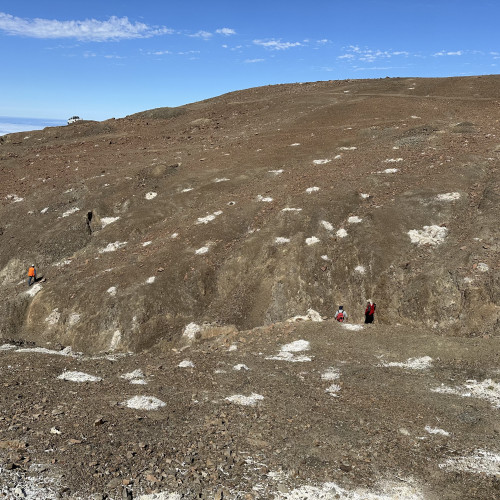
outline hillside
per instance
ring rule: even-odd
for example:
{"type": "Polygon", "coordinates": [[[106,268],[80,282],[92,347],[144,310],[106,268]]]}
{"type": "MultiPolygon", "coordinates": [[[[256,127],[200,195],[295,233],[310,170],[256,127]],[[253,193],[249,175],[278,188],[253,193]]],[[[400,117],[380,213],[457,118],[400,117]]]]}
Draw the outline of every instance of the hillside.
{"type": "Polygon", "coordinates": [[[0,436],[0,469],[16,464],[18,483],[27,491],[31,463],[43,463],[57,481],[60,497],[85,498],[163,491],[163,498],[330,498],[497,498],[500,457],[494,443],[498,433],[498,350],[500,339],[499,209],[500,197],[500,75],[441,79],[410,78],[316,82],[247,89],[178,108],[158,108],[115,120],[78,122],[68,126],[0,137],[0,309],[1,371],[4,381],[3,418],[8,425],[0,436]],[[123,403],[131,386],[119,376],[140,368],[149,394],[167,402],[166,408],[130,410],[123,403]],[[91,372],[103,380],[81,384],[55,380],[67,370],[91,372]],[[367,299],[377,302],[376,324],[362,326],[367,299]],[[460,457],[481,465],[478,471],[443,465],[460,457]],[[349,324],[340,325],[331,319],[340,303],[349,311],[349,324]],[[39,280],[28,288],[26,270],[35,263],[39,280]],[[232,405],[231,394],[263,397],[232,405]],[[461,398],[473,380],[472,395],[490,399],[461,398]],[[56,424],[67,429],[60,435],[49,432],[56,424]]]}

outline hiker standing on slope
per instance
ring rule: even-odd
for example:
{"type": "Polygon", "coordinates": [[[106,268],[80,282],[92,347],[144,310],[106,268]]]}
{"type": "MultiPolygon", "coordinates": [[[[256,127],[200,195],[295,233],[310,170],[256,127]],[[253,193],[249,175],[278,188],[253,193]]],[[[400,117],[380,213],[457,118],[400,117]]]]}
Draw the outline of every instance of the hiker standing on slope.
{"type": "Polygon", "coordinates": [[[31,286],[36,280],[36,271],[35,266],[36,265],[32,264],[29,269],[28,274],[28,286],[31,286]]]}
{"type": "Polygon", "coordinates": [[[376,304],[374,303],[370,300],[369,301],[368,299],[367,304],[365,311],[365,324],[373,323],[374,319],[374,315],[376,307],[376,304]]]}
{"type": "Polygon", "coordinates": [[[347,314],[344,310],[343,306],[341,305],[340,305],[338,310],[335,314],[335,319],[340,322],[344,322],[347,321],[347,314]]]}

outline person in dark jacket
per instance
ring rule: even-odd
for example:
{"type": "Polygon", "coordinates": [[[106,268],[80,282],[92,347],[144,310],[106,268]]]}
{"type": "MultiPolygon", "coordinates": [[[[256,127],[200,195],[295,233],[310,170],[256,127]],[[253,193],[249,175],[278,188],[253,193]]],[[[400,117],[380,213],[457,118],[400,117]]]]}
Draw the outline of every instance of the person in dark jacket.
{"type": "Polygon", "coordinates": [[[371,300],[367,300],[367,305],[365,311],[365,324],[373,323],[374,319],[374,315],[376,307],[376,303],[375,305],[371,300]]]}

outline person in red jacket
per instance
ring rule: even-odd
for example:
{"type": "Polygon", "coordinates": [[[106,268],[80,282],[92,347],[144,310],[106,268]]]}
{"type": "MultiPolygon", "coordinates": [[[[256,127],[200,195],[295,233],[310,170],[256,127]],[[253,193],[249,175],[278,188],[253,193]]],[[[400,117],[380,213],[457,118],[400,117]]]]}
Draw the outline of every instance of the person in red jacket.
{"type": "Polygon", "coordinates": [[[365,311],[365,324],[372,323],[373,323],[374,319],[374,315],[376,307],[376,303],[375,305],[371,300],[367,300],[367,305],[365,311]]]}
{"type": "Polygon", "coordinates": [[[36,280],[36,271],[35,266],[34,264],[30,266],[28,273],[28,286],[31,286],[36,280]]]}

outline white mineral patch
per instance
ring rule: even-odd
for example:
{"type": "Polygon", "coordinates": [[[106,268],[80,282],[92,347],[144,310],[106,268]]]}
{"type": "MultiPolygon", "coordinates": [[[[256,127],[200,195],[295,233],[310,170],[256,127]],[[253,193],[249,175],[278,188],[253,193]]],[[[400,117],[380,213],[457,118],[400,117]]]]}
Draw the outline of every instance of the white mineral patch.
{"type": "Polygon", "coordinates": [[[314,192],[318,192],[320,189],[320,188],[315,186],[313,187],[308,188],[307,187],[306,192],[310,194],[314,192]]]}
{"type": "Polygon", "coordinates": [[[310,246],[320,242],[320,241],[321,240],[314,236],[308,238],[307,237],[305,241],[308,246],[310,246]]]}
{"type": "Polygon", "coordinates": [[[264,202],[272,202],[273,200],[273,198],[269,197],[264,197],[260,195],[257,196],[257,201],[264,202]]]}
{"type": "Polygon", "coordinates": [[[327,256],[329,255],[322,255],[321,258],[322,260],[327,261],[331,261],[331,259],[327,256]]]}
{"type": "Polygon", "coordinates": [[[181,495],[177,493],[170,493],[165,491],[163,492],[140,495],[137,500],[181,500],[181,495]]]}
{"type": "Polygon", "coordinates": [[[321,322],[322,318],[320,314],[316,311],[312,309],[307,309],[307,313],[304,317],[299,315],[289,319],[288,322],[306,321],[321,322]]]}
{"type": "Polygon", "coordinates": [[[143,248],[144,247],[148,246],[152,244],[152,241],[147,241],[143,243],[142,244],[143,248]]]}
{"type": "Polygon", "coordinates": [[[292,143],[294,144],[289,145],[293,147],[298,146],[301,144],[299,143],[292,143]]]}
{"type": "Polygon", "coordinates": [[[449,432],[439,428],[432,428],[429,426],[425,426],[425,430],[430,434],[437,434],[445,436],[449,436],[450,435],[449,432]]]}
{"type": "Polygon", "coordinates": [[[23,198],[19,197],[15,194],[10,194],[5,197],[6,199],[11,201],[15,203],[20,202],[24,200],[23,198]]]}
{"type": "Polygon", "coordinates": [[[403,161],[403,158],[398,158],[392,159],[393,158],[384,160],[384,163],[398,163],[403,161]]]}
{"type": "Polygon", "coordinates": [[[227,178],[217,178],[213,181],[216,183],[225,182],[231,180],[227,178]]]}
{"type": "Polygon", "coordinates": [[[290,240],[289,238],[281,237],[276,237],[275,239],[275,243],[278,244],[285,244],[290,242],[290,240]]]}
{"type": "Polygon", "coordinates": [[[323,227],[325,229],[328,231],[333,231],[334,227],[333,226],[330,222],[323,220],[319,222],[323,227]]]}
{"type": "Polygon", "coordinates": [[[130,382],[130,384],[137,385],[147,385],[147,384],[146,380],[142,379],[132,379],[130,382]]]}
{"type": "Polygon", "coordinates": [[[339,159],[343,156],[341,154],[337,154],[334,158],[335,159],[339,159]]]}
{"type": "Polygon", "coordinates": [[[197,333],[201,332],[201,327],[197,324],[193,322],[185,326],[183,330],[183,337],[188,338],[186,339],[191,340],[195,339],[197,333]]]}
{"type": "Polygon", "coordinates": [[[172,240],[173,239],[177,238],[179,234],[177,233],[173,233],[171,236],[172,240]]]}
{"type": "Polygon", "coordinates": [[[148,192],[147,194],[146,192],[145,199],[147,200],[151,200],[155,198],[156,198],[157,194],[156,192],[148,192]]]}
{"type": "Polygon", "coordinates": [[[230,352],[237,351],[238,348],[236,344],[231,344],[233,345],[229,346],[228,351],[230,352]]]}
{"type": "Polygon", "coordinates": [[[107,293],[111,296],[116,296],[117,290],[116,286],[113,286],[107,289],[107,293]]]}
{"type": "Polygon", "coordinates": [[[363,329],[363,326],[358,324],[356,324],[342,323],[342,327],[347,330],[354,331],[359,331],[363,329]]]}
{"type": "Polygon", "coordinates": [[[63,260],[54,264],[55,267],[63,267],[67,265],[71,264],[72,261],[68,259],[64,259],[66,260],[63,260]]]}
{"type": "Polygon", "coordinates": [[[206,215],[208,216],[202,217],[197,219],[197,224],[206,224],[211,221],[212,221],[219,215],[223,213],[222,211],[217,211],[212,214],[206,215]]]}
{"type": "Polygon", "coordinates": [[[45,322],[49,324],[49,325],[53,325],[57,324],[60,318],[60,314],[57,307],[45,318],[45,322]]]}
{"type": "Polygon", "coordinates": [[[398,483],[392,482],[384,482],[375,486],[374,490],[369,490],[362,488],[351,490],[344,489],[334,483],[330,482],[325,483],[321,486],[315,486],[305,485],[285,493],[278,492],[275,496],[273,500],[331,500],[335,499],[344,500],[425,500],[424,495],[417,486],[412,485],[411,479],[405,479],[398,483]]]}
{"type": "Polygon", "coordinates": [[[411,118],[414,119],[421,119],[421,117],[415,115],[411,115],[411,118]]]}
{"type": "Polygon", "coordinates": [[[196,250],[195,249],[195,254],[199,255],[203,254],[208,253],[209,249],[209,247],[207,246],[205,246],[200,248],[196,250]]]}
{"type": "Polygon", "coordinates": [[[119,345],[121,341],[121,334],[120,330],[115,330],[111,339],[109,349],[111,350],[115,350],[119,345]]]}
{"type": "Polygon", "coordinates": [[[330,367],[332,368],[328,368],[321,376],[321,379],[327,381],[331,381],[336,380],[340,378],[340,374],[339,370],[333,367],[330,367]]]}
{"type": "Polygon", "coordinates": [[[366,271],[364,266],[360,265],[359,265],[355,267],[354,271],[360,274],[365,274],[366,271]]]}
{"type": "Polygon", "coordinates": [[[357,216],[350,216],[348,219],[348,223],[353,224],[361,223],[362,221],[362,219],[357,216]]]}
{"type": "Polygon", "coordinates": [[[485,450],[477,449],[472,455],[448,459],[443,463],[438,465],[441,468],[457,471],[464,471],[470,473],[474,473],[497,476],[500,469],[500,455],[485,450]]]}
{"type": "Polygon", "coordinates": [[[26,353],[27,352],[44,354],[55,355],[65,356],[72,357],[77,357],[73,354],[70,346],[68,346],[61,351],[52,350],[45,348],[36,347],[32,348],[21,348],[16,350],[16,352],[26,353]]]}
{"type": "Polygon", "coordinates": [[[450,387],[444,386],[432,389],[433,392],[458,395],[464,397],[474,397],[488,400],[490,404],[496,408],[500,408],[500,384],[490,379],[487,379],[481,382],[477,382],[476,380],[467,380],[463,386],[450,387]]]}
{"type": "Polygon", "coordinates": [[[68,323],[71,327],[72,326],[76,324],[80,321],[81,315],[77,313],[71,313],[68,318],[68,323]]]}
{"type": "Polygon", "coordinates": [[[42,285],[38,283],[36,284],[35,284],[25,292],[27,296],[33,297],[39,292],[42,290],[42,285]]]}
{"type": "Polygon", "coordinates": [[[476,269],[481,272],[488,272],[489,270],[489,266],[485,263],[478,263],[476,269]]]}
{"type": "Polygon", "coordinates": [[[396,173],[400,170],[396,168],[389,168],[387,169],[386,169],[379,173],[390,174],[396,173]]]}
{"type": "Polygon", "coordinates": [[[41,214],[45,214],[49,209],[49,207],[46,207],[40,211],[41,214]]]}
{"type": "Polygon", "coordinates": [[[104,253],[113,252],[127,245],[127,242],[121,242],[117,241],[113,243],[110,243],[105,247],[99,250],[99,253],[104,253]]]}
{"type": "Polygon", "coordinates": [[[250,369],[244,364],[238,364],[233,367],[233,370],[239,371],[243,370],[247,371],[250,369]]]}
{"type": "Polygon", "coordinates": [[[364,199],[368,199],[370,196],[369,194],[365,193],[360,193],[360,197],[364,199]]]}
{"type": "Polygon", "coordinates": [[[133,371],[122,375],[119,377],[126,380],[140,379],[145,377],[145,376],[141,369],[137,369],[133,371]]]}
{"type": "Polygon", "coordinates": [[[420,358],[410,358],[404,362],[383,362],[378,366],[389,367],[399,367],[405,369],[420,370],[429,369],[432,365],[432,358],[428,356],[425,356],[420,358]]]}
{"type": "Polygon", "coordinates": [[[260,401],[264,399],[264,396],[254,393],[249,396],[240,395],[236,395],[230,396],[225,398],[227,401],[241,405],[248,406],[254,406],[260,401]]]}
{"type": "Polygon", "coordinates": [[[194,368],[194,364],[191,361],[187,360],[182,360],[178,365],[178,367],[183,368],[194,368]]]}
{"type": "Polygon", "coordinates": [[[56,378],[63,380],[75,382],[97,382],[102,380],[103,378],[76,371],[65,371],[56,378]]]}
{"type": "Polygon", "coordinates": [[[439,201],[454,201],[460,199],[461,195],[457,192],[451,192],[449,193],[445,193],[437,195],[436,198],[439,201]]]}
{"type": "Polygon", "coordinates": [[[103,217],[105,218],[101,218],[101,224],[102,228],[103,228],[121,218],[119,217],[103,217]]]}
{"type": "Polygon", "coordinates": [[[154,410],[163,407],[167,404],[157,398],[149,396],[135,396],[122,403],[129,408],[143,410],[154,410]]]}
{"type": "MultiPolygon", "coordinates": [[[[299,356],[295,355],[295,353],[305,351],[310,349],[310,345],[308,341],[303,340],[299,340],[282,346],[279,352],[276,356],[266,357],[265,360],[272,360],[294,362],[306,362],[311,361],[311,358],[303,355],[299,356]]],[[[289,321],[295,321],[293,319],[289,321]]]]}
{"type": "Polygon", "coordinates": [[[81,208],[75,207],[72,208],[62,214],[63,219],[64,218],[69,216],[81,210],[79,209],[81,208]]]}
{"type": "Polygon", "coordinates": [[[189,192],[193,190],[193,188],[186,188],[181,191],[183,193],[189,192]]]}
{"type": "Polygon", "coordinates": [[[330,394],[334,397],[338,397],[337,395],[338,391],[339,393],[341,388],[340,386],[336,384],[333,384],[331,385],[324,391],[330,394]]]}
{"type": "Polygon", "coordinates": [[[156,276],[152,276],[148,278],[147,277],[146,284],[152,284],[154,283],[156,278],[154,277],[156,276]]]}
{"type": "Polygon", "coordinates": [[[281,210],[283,212],[298,212],[302,211],[302,208],[296,208],[286,207],[281,210]]]}
{"type": "Polygon", "coordinates": [[[0,346],[0,351],[6,351],[16,349],[16,346],[11,344],[4,344],[0,346]]]}
{"type": "Polygon", "coordinates": [[[319,159],[317,160],[313,160],[313,163],[317,165],[326,164],[332,161],[329,159],[319,159]]]}
{"type": "MultiPolygon", "coordinates": [[[[310,345],[309,341],[303,340],[299,340],[286,344],[281,347],[281,351],[284,352],[302,352],[310,349],[310,345]]],[[[316,312],[311,309],[307,312],[311,311],[317,314],[316,312]]]]}
{"type": "Polygon", "coordinates": [[[336,232],[336,236],[340,238],[344,238],[347,237],[348,233],[347,232],[343,227],[336,232]]]}
{"type": "Polygon", "coordinates": [[[434,225],[431,226],[423,226],[423,230],[410,230],[407,234],[409,235],[411,242],[419,246],[426,245],[435,246],[441,244],[444,240],[447,235],[448,229],[445,227],[434,225]]]}
{"type": "Polygon", "coordinates": [[[353,151],[357,149],[357,147],[352,146],[350,147],[340,147],[337,149],[344,151],[353,151]]]}
{"type": "Polygon", "coordinates": [[[275,175],[279,175],[283,173],[284,171],[283,169],[280,169],[276,170],[271,170],[267,172],[274,174],[275,175]]]}

